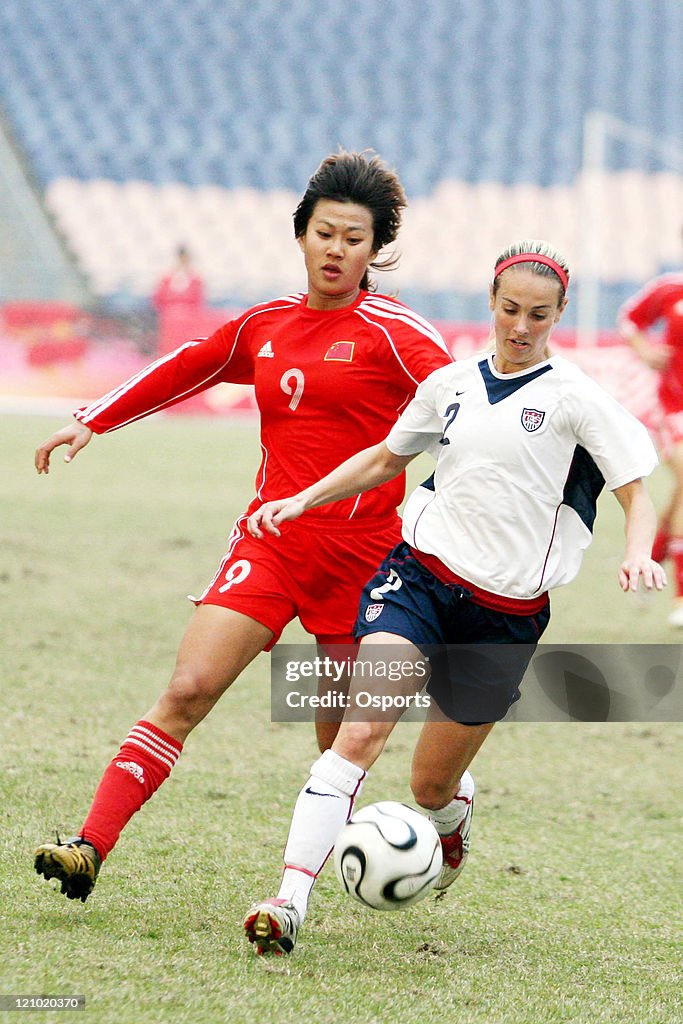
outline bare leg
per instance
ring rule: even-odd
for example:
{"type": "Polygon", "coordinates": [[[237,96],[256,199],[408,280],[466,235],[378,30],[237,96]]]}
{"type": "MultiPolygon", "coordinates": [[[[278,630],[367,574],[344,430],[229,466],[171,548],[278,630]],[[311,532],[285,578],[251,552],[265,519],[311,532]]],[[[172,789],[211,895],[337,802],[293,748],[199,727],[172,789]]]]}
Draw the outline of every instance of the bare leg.
{"type": "Polygon", "coordinates": [[[236,611],[213,605],[203,605],[198,607],[188,626],[180,646],[174,671],[168,686],[144,718],[180,742],[184,742],[190,732],[207,714],[243,670],[264,648],[272,638],[272,632],[262,624],[236,611]]]}
{"type": "Polygon", "coordinates": [[[188,734],[205,716],[246,665],[262,650],[272,637],[271,630],[238,612],[215,606],[201,606],[196,611],[181,643],[174,672],[168,687],[143,719],[135,724],[101,778],[88,814],[78,836],[65,843],[47,844],[36,851],[35,868],[47,878],[56,877],[62,882],[62,892],[70,898],[86,899],[96,881],[100,864],[114,847],[122,830],[130,819],[164,782],[175,764],[188,734]]]}
{"type": "Polygon", "coordinates": [[[676,597],[675,607],[669,618],[669,623],[679,628],[683,626],[683,443],[677,443],[669,455],[668,464],[674,476],[674,489],[669,508],[669,531],[668,554],[673,561],[676,597]]]}
{"type": "Polygon", "coordinates": [[[426,678],[417,671],[407,672],[402,679],[388,682],[386,677],[373,666],[385,664],[388,658],[403,663],[424,666],[426,660],[418,648],[405,638],[389,633],[376,633],[362,638],[356,664],[365,663],[369,668],[364,674],[357,671],[352,680],[349,692],[351,705],[344,718],[332,747],[335,752],[365,770],[369,769],[381,753],[388,738],[404,710],[401,706],[381,712],[356,706],[355,699],[360,691],[366,691],[380,698],[384,695],[414,695],[421,690],[426,678]]]}
{"type": "MultiPolygon", "coordinates": [[[[379,755],[402,711],[378,714],[375,720],[367,720],[374,711],[359,709],[355,714],[347,711],[330,749],[326,749],[312,766],[310,777],[302,789],[296,802],[284,855],[285,868],[277,897],[253,905],[245,919],[246,936],[263,952],[291,949],[300,923],[304,920],[311,889],[329,854],[339,831],[351,814],[367,769],[379,755]],[[282,947],[282,933],[288,945],[282,947]]],[[[414,678],[389,684],[383,674],[374,671],[374,666],[386,661],[387,647],[395,648],[401,644],[401,662],[413,658],[423,660],[419,651],[408,641],[390,634],[378,634],[362,640],[357,660],[366,662],[369,668],[361,678],[354,673],[349,692],[351,703],[360,690],[374,691],[379,697],[391,687],[392,692],[416,691],[422,687],[414,678]]],[[[338,723],[323,723],[332,733],[338,723]]]]}
{"type": "Polygon", "coordinates": [[[674,477],[674,488],[667,511],[670,533],[674,536],[683,537],[683,443],[677,443],[668,457],[668,464],[674,477]]]}
{"type": "MultiPolygon", "coordinates": [[[[378,757],[401,714],[399,708],[370,719],[372,712],[355,709],[347,712],[333,743],[312,766],[310,777],[300,792],[294,810],[285,852],[285,868],[277,896],[252,905],[243,923],[247,937],[262,952],[290,952],[295,942],[300,925],[305,919],[310,893],[340,830],[351,813],[366,772],[378,757]]],[[[425,725],[420,741],[422,748],[420,763],[434,763],[443,779],[453,783],[450,791],[444,780],[440,785],[446,793],[444,805],[452,800],[462,771],[492,726],[472,727],[459,726],[440,716],[425,725]],[[449,749],[443,759],[437,749],[438,731],[442,726],[446,730],[449,749]]],[[[384,693],[406,694],[419,692],[425,680],[418,672],[408,672],[400,681],[376,683],[381,677],[372,667],[386,662],[387,654],[400,648],[398,661],[424,665],[423,655],[410,641],[392,634],[382,633],[363,638],[357,660],[367,662],[373,670],[364,675],[354,674],[349,693],[352,704],[359,691],[367,689],[380,696],[384,693]]],[[[461,844],[456,872],[460,870],[465,852],[461,844]]]]}
{"type": "Polygon", "coordinates": [[[318,747],[321,752],[331,748],[338,734],[341,722],[337,721],[329,720],[321,714],[316,713],[315,730],[318,747]]]}
{"type": "Polygon", "coordinates": [[[493,727],[494,722],[476,726],[465,725],[452,721],[442,714],[433,702],[428,717],[423,727],[414,751],[411,778],[411,788],[418,804],[429,809],[437,809],[446,805],[457,791],[460,779],[493,727]]]}
{"type": "MultiPolygon", "coordinates": [[[[323,752],[331,747],[338,733],[344,713],[344,709],[340,701],[339,706],[331,707],[317,707],[315,714],[315,729],[319,750],[323,752]]],[[[357,644],[344,641],[341,637],[339,643],[318,642],[318,654],[322,658],[328,655],[339,661],[345,660],[347,656],[346,649],[350,648],[349,662],[353,661],[358,650],[357,644]]],[[[333,694],[339,697],[346,697],[349,691],[350,681],[350,674],[347,670],[338,681],[333,682],[322,677],[319,681],[318,695],[333,694]]]]}

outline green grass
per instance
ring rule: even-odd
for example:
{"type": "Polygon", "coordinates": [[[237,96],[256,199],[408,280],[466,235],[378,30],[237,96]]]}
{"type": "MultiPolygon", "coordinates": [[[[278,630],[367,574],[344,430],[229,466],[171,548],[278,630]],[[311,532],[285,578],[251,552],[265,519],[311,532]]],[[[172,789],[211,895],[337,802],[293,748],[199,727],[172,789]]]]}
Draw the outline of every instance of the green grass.
{"type": "MultiPolygon", "coordinates": [[[[329,869],[319,883],[300,944],[289,959],[256,958],[241,936],[240,919],[251,900],[275,892],[291,804],[316,753],[311,725],[269,723],[269,658],[260,656],[190,739],[170,781],[130,824],[86,905],[69,903],[32,871],[31,850],[57,829],[66,835],[80,824],[102,770],[133,722],[147,710],[168,678],[179,638],[192,610],[184,596],[204,587],[222,554],[231,523],[250,497],[259,448],[254,430],[218,421],[166,420],[142,424],[94,442],[70,467],[57,460],[48,479],[31,471],[32,449],[60,423],[32,418],[4,417],[0,566],[2,610],[0,764],[0,994],[86,994],[86,1019],[94,1024],[206,1024],[271,1020],[309,1024],[457,1021],[492,1024],[671,1024],[680,1012],[680,978],[675,971],[680,907],[680,724],[509,724],[498,726],[475,762],[479,793],[472,859],[460,882],[441,899],[431,897],[404,914],[371,914],[342,896],[329,869]]],[[[664,620],[671,597],[658,596],[645,611],[619,592],[615,579],[621,551],[621,511],[608,495],[580,581],[554,596],[554,619],[545,638],[554,642],[677,642],[664,620]]],[[[406,780],[417,725],[400,725],[365,786],[362,802],[385,798],[411,800],[406,780]]],[[[661,472],[652,483],[660,499],[668,483],[661,472]]],[[[304,636],[295,624],[285,634],[293,642],[304,636]]],[[[66,1015],[44,1012],[36,1019],[62,1021],[66,1015]]]]}

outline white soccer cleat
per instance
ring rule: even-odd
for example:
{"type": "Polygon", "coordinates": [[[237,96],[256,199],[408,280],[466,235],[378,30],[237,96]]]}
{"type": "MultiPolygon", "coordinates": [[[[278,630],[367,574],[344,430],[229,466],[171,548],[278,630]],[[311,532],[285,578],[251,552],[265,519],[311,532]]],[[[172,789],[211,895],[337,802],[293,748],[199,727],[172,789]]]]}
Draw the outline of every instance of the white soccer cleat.
{"type": "Polygon", "coordinates": [[[275,898],[253,904],[244,920],[245,934],[249,941],[254,944],[258,955],[269,954],[280,955],[291,953],[295,945],[300,925],[299,914],[293,904],[282,899],[275,898]]]}
{"type": "Polygon", "coordinates": [[[460,874],[464,868],[470,848],[470,836],[474,804],[474,796],[472,796],[463,819],[454,832],[446,836],[441,836],[441,841],[443,856],[443,867],[434,885],[434,890],[444,890],[450,886],[460,874]]]}

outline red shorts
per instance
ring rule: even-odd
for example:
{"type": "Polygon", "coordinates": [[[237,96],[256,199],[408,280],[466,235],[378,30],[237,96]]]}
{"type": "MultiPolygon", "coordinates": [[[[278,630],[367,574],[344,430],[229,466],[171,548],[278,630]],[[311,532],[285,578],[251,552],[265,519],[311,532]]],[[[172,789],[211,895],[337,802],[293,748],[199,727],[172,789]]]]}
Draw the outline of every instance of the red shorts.
{"type": "Polygon", "coordinates": [[[401,539],[401,522],[398,515],[340,523],[321,519],[283,524],[281,537],[266,535],[261,539],[251,538],[246,529],[247,513],[237,520],[229,539],[227,552],[215,576],[203,594],[194,600],[196,604],[219,605],[242,613],[265,625],[275,635],[266,650],[275,644],[286,624],[297,616],[308,633],[327,643],[350,642],[363,588],[387,554],[401,539]]]}

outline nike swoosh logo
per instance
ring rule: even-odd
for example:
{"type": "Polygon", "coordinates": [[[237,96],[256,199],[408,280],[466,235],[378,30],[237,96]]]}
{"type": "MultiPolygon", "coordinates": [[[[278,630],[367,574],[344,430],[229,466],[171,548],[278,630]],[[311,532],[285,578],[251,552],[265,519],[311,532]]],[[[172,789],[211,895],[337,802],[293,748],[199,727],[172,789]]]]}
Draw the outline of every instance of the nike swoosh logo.
{"type": "Polygon", "coordinates": [[[466,393],[466,390],[461,390],[463,391],[456,391],[455,393],[456,397],[466,393]]]}
{"type": "Polygon", "coordinates": [[[305,790],[306,793],[313,795],[324,797],[330,797],[336,799],[340,799],[340,797],[335,794],[325,793],[321,793],[312,789],[309,785],[305,790]]]}

